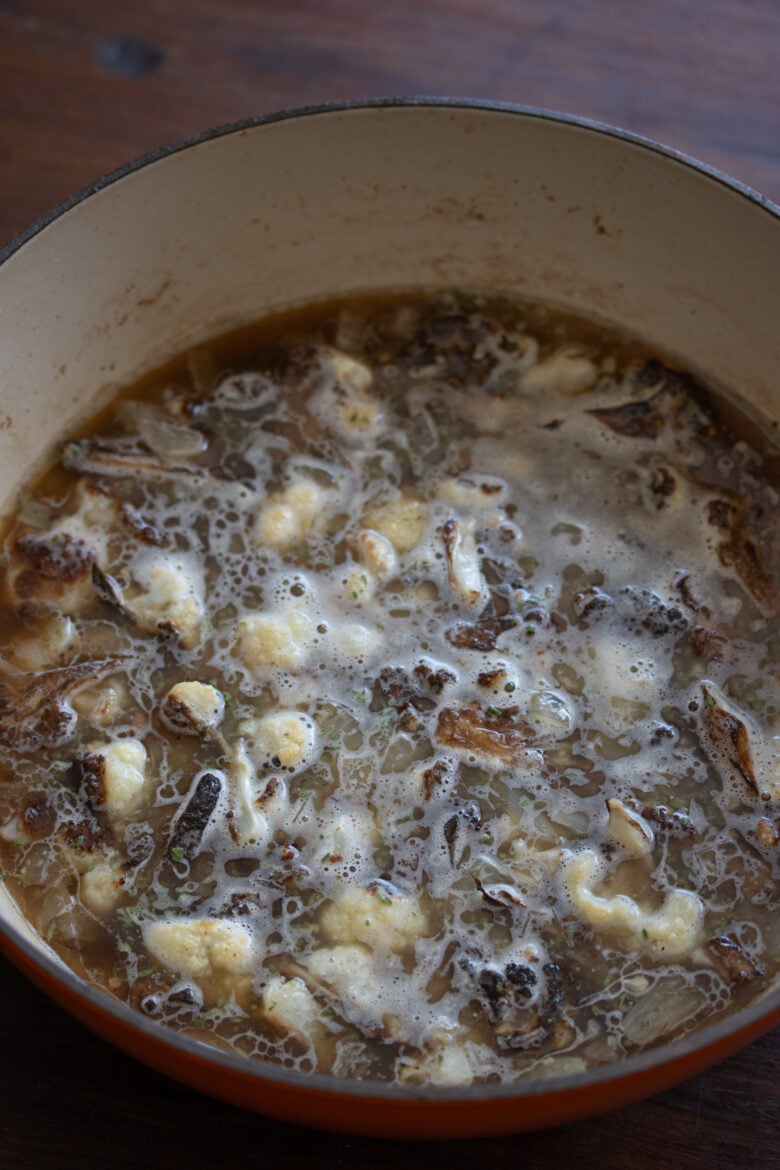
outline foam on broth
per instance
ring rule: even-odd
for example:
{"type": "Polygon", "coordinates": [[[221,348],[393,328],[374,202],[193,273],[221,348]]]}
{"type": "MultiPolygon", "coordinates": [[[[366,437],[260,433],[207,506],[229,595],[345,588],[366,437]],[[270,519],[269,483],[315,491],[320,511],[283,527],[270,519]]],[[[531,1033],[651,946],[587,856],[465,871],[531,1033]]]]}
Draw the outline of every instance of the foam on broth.
{"type": "Polygon", "coordinates": [[[5,535],[6,578],[1,623],[4,758],[0,844],[6,882],[33,925],[76,971],[152,1016],[217,1045],[303,1069],[424,1083],[510,1080],[586,1068],[677,1036],[758,996],[777,972],[778,797],[776,449],[726,401],[632,341],[537,305],[454,294],[360,298],[276,317],[178,359],[131,388],[63,448],[63,457],[26,491],[5,535]]]}

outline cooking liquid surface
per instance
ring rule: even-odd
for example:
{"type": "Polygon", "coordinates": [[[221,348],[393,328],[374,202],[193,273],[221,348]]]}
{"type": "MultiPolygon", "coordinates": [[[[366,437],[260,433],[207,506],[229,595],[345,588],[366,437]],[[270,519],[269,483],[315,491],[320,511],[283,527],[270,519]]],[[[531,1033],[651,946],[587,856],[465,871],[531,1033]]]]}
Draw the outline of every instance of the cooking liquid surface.
{"type": "Polygon", "coordinates": [[[62,459],[25,492],[5,537],[6,579],[0,625],[2,664],[0,847],[6,882],[32,923],[73,969],[154,1018],[220,1047],[308,1071],[437,1085],[576,1072],[678,1036],[754,998],[775,979],[780,951],[778,918],[777,493],[779,459],[764,435],[722,400],[629,340],[548,310],[505,299],[446,296],[365,298],[279,316],[179,359],[132,388],[63,449],[62,459]]]}

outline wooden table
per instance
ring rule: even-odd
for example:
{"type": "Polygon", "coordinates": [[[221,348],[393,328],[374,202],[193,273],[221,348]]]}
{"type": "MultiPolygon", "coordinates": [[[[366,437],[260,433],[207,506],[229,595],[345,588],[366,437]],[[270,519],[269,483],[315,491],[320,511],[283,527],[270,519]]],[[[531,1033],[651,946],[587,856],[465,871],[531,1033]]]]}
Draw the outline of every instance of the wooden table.
{"type": "MultiPolygon", "coordinates": [[[[406,94],[432,94],[497,99],[556,109],[627,127],[698,157],[780,201],[780,6],[776,0],[658,0],[642,5],[614,0],[384,0],[140,0],[121,6],[98,0],[17,0],[0,4],[0,244],[91,179],[154,147],[251,114],[328,100],[406,94]]],[[[535,1135],[475,1142],[401,1145],[317,1134],[257,1118],[195,1096],[111,1050],[44,1000],[7,964],[0,962],[0,996],[3,1024],[0,1048],[0,1164],[4,1170],[120,1170],[126,1168],[305,1167],[506,1168],[601,1170],[770,1169],[780,1165],[780,1047],[777,1033],[678,1089],[606,1117],[535,1135]]]]}

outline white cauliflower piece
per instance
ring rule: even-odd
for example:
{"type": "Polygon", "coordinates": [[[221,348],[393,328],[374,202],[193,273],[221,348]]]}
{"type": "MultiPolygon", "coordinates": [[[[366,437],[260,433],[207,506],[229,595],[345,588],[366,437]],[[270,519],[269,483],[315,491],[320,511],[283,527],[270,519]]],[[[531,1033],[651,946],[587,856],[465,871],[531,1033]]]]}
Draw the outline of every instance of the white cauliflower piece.
{"type": "Polygon", "coordinates": [[[333,630],[332,637],[334,646],[338,653],[350,659],[364,659],[370,657],[384,646],[384,638],[379,630],[361,623],[353,622],[345,622],[338,625],[333,630]]]}
{"type": "Polygon", "coordinates": [[[163,720],[171,729],[179,733],[197,735],[217,728],[224,717],[225,704],[224,697],[214,686],[193,680],[177,683],[169,691],[163,703],[161,712],[163,720]]]}
{"type": "Polygon", "coordinates": [[[369,389],[373,380],[373,374],[368,366],[341,350],[331,347],[323,347],[321,352],[335,380],[349,391],[358,394],[363,394],[369,389]]]}
{"type": "Polygon", "coordinates": [[[363,947],[352,945],[341,945],[333,947],[320,948],[312,952],[307,961],[307,970],[334,991],[348,1009],[377,1018],[381,1018],[383,994],[381,981],[377,979],[373,958],[363,947]]]}
{"type": "Polygon", "coordinates": [[[317,517],[325,507],[326,491],[312,480],[300,479],[287,486],[282,492],[269,497],[259,513],[253,531],[255,543],[284,549],[305,537],[317,517]]]}
{"type": "Polygon", "coordinates": [[[108,915],[115,907],[121,898],[126,879],[122,869],[121,859],[118,854],[112,853],[103,856],[81,875],[79,882],[79,896],[83,905],[93,913],[101,917],[108,915]]]}
{"type": "Polygon", "coordinates": [[[477,670],[475,680],[479,695],[485,692],[499,697],[507,702],[516,702],[520,697],[523,687],[523,682],[516,663],[503,659],[493,658],[485,654],[485,658],[477,670]]]}
{"type": "Polygon", "coordinates": [[[598,377],[598,371],[593,362],[581,355],[563,350],[552,354],[526,371],[521,377],[521,386],[524,392],[537,395],[545,395],[558,393],[568,396],[574,396],[585,392],[593,387],[598,377]]]}
{"type": "Polygon", "coordinates": [[[148,560],[137,568],[135,575],[143,592],[129,600],[123,598],[123,603],[140,626],[151,631],[173,632],[184,649],[192,649],[200,641],[204,612],[202,597],[202,583],[193,567],[182,559],[166,556],[148,560]]]}
{"type": "Polygon", "coordinates": [[[388,539],[397,553],[404,554],[417,546],[424,537],[428,521],[428,510],[425,504],[419,500],[400,493],[390,499],[372,505],[364,511],[361,522],[364,528],[373,530],[388,539]]]}
{"type": "Polygon", "coordinates": [[[274,976],[262,991],[261,1001],[266,1018],[282,1032],[294,1035],[303,1044],[307,1046],[314,1044],[323,1033],[322,1010],[302,979],[298,976],[289,979],[279,976],[274,976]]]}
{"type": "Polygon", "coordinates": [[[368,366],[347,354],[331,347],[322,347],[320,354],[325,381],[310,403],[310,409],[324,423],[335,430],[346,440],[360,440],[374,436],[382,419],[381,403],[368,393],[373,381],[373,374],[368,366]]]}
{"type": "Polygon", "coordinates": [[[427,918],[416,898],[393,893],[384,886],[379,884],[372,888],[364,889],[357,887],[348,888],[338,900],[327,906],[322,915],[321,926],[325,935],[334,943],[361,943],[374,949],[384,947],[397,951],[405,950],[429,930],[427,918]]]}
{"type": "Polygon", "coordinates": [[[395,548],[387,536],[366,528],[358,534],[357,543],[360,558],[366,566],[381,582],[390,578],[397,572],[398,564],[395,548]]]}
{"type": "Polygon", "coordinates": [[[248,720],[241,725],[241,732],[245,736],[252,756],[259,763],[267,765],[278,761],[274,766],[280,766],[293,773],[300,771],[312,762],[316,755],[317,733],[316,725],[308,715],[297,711],[281,710],[258,719],[248,720]]]}
{"type": "Polygon", "coordinates": [[[271,668],[296,669],[306,664],[310,654],[315,625],[307,614],[297,608],[284,611],[251,614],[238,622],[238,651],[246,667],[253,672],[271,668]]]}
{"type": "Polygon", "coordinates": [[[178,975],[203,983],[224,976],[236,977],[249,973],[257,962],[257,947],[251,929],[236,920],[184,918],[146,923],[143,928],[143,937],[146,948],[156,960],[178,975]]]}
{"type": "Polygon", "coordinates": [[[698,896],[692,892],[676,888],[669,890],[662,906],[656,911],[645,911],[630,897],[624,894],[601,896],[594,893],[593,886],[603,872],[603,863],[594,850],[585,849],[577,853],[565,853],[559,874],[565,891],[574,907],[595,930],[605,929],[627,935],[632,947],[648,949],[669,958],[687,955],[697,944],[704,916],[703,906],[698,896]]]}
{"type": "Polygon", "coordinates": [[[139,740],[127,738],[104,744],[91,744],[85,749],[90,768],[95,775],[100,802],[112,817],[124,817],[137,810],[143,803],[147,794],[147,782],[146,773],[147,753],[143,744],[139,740]]]}
{"type": "Polygon", "coordinates": [[[341,594],[342,598],[348,602],[359,604],[369,601],[374,595],[377,583],[374,574],[365,566],[356,566],[349,573],[343,583],[341,594]]]}

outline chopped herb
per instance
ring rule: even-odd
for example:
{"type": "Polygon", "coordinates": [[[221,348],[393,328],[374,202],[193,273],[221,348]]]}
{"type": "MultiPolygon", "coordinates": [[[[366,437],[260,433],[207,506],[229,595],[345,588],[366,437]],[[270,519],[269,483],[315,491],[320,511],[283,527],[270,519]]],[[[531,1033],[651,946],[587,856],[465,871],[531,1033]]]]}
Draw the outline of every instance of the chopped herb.
{"type": "Polygon", "coordinates": [[[293,819],[293,823],[297,822],[304,811],[307,804],[312,794],[311,790],[301,789],[298,795],[302,798],[299,806],[293,819]]]}
{"type": "Polygon", "coordinates": [[[170,855],[173,861],[177,862],[181,862],[184,858],[184,849],[180,846],[176,846],[170,849],[170,855]]]}

